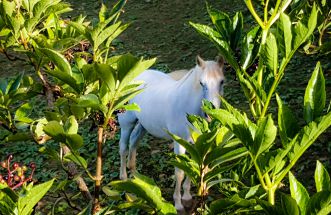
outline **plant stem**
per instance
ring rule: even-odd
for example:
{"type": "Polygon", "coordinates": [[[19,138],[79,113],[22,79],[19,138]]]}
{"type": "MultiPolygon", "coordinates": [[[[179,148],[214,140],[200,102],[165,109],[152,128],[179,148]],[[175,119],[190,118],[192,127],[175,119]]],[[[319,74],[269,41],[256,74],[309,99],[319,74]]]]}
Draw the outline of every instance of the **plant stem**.
{"type": "Polygon", "coordinates": [[[251,0],[245,0],[245,2],[247,6],[247,7],[253,16],[261,27],[263,29],[265,29],[265,25],[262,20],[261,20],[259,16],[256,12],[252,4],[251,0]]]}
{"type": "Polygon", "coordinates": [[[273,187],[269,189],[268,192],[268,202],[273,205],[275,204],[275,191],[276,191],[275,187],[273,187]]]}
{"type": "Polygon", "coordinates": [[[99,198],[101,184],[102,176],[102,152],[103,136],[103,132],[104,128],[100,126],[99,125],[98,132],[97,151],[96,171],[95,184],[94,202],[93,209],[93,214],[96,214],[100,209],[101,208],[99,198]]]}

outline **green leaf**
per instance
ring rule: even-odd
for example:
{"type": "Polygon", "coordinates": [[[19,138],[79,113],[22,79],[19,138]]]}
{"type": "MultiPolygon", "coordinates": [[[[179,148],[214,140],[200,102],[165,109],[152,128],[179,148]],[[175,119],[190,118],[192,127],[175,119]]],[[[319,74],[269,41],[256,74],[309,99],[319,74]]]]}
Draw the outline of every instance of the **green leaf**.
{"type": "MultiPolygon", "coordinates": [[[[65,57],[63,55],[56,51],[51,49],[45,48],[39,48],[39,50],[43,53],[57,66],[60,71],[61,72],[65,73],[71,76],[72,76],[72,72],[71,67],[69,63],[65,57]]],[[[66,83],[65,80],[64,82],[66,83]]]]}
{"type": "Polygon", "coordinates": [[[123,89],[124,87],[128,85],[140,74],[146,70],[154,64],[156,60],[154,57],[154,59],[146,60],[141,59],[132,64],[126,65],[123,64],[127,61],[127,59],[127,58],[131,58],[131,59],[128,59],[128,61],[131,61],[132,63],[132,57],[128,56],[130,55],[123,55],[119,60],[118,68],[118,72],[121,77],[123,77],[120,84],[119,89],[123,89]]]}
{"type": "Polygon", "coordinates": [[[315,180],[316,188],[317,192],[324,191],[330,191],[331,193],[331,184],[330,177],[326,169],[321,162],[317,161],[316,163],[315,176],[315,180]]]}
{"type": "Polygon", "coordinates": [[[18,201],[18,214],[30,214],[32,211],[34,207],[40,200],[48,191],[51,187],[54,181],[54,179],[53,179],[49,181],[38,185],[32,186],[34,187],[29,190],[25,192],[27,192],[24,196],[20,196],[19,200],[18,201]]]}
{"type": "Polygon", "coordinates": [[[293,48],[292,52],[294,51],[306,41],[314,31],[315,28],[317,23],[317,11],[315,3],[314,2],[312,9],[312,11],[308,20],[308,22],[307,24],[303,24],[300,20],[297,24],[294,29],[294,35],[293,48]]]}
{"type": "Polygon", "coordinates": [[[83,145],[83,139],[80,135],[76,134],[67,134],[66,136],[66,140],[65,144],[72,150],[75,151],[82,147],[83,145]]]}
{"type": "Polygon", "coordinates": [[[243,17],[241,12],[236,12],[235,16],[233,18],[232,22],[232,26],[233,30],[232,30],[230,46],[231,46],[232,50],[235,50],[237,47],[241,38],[242,33],[243,29],[243,17]]]}
{"type": "Polygon", "coordinates": [[[102,3],[98,16],[99,16],[99,22],[104,22],[106,20],[107,16],[107,9],[106,5],[105,5],[102,3]]]}
{"type": "Polygon", "coordinates": [[[113,35],[120,26],[121,24],[121,22],[118,22],[104,29],[98,36],[94,42],[94,48],[96,49],[105,41],[113,35]]]}
{"type": "Polygon", "coordinates": [[[331,213],[331,192],[326,190],[317,193],[312,196],[310,200],[307,209],[307,213],[305,214],[314,215],[327,215],[331,213]]]}
{"type": "Polygon", "coordinates": [[[250,30],[244,38],[242,43],[241,46],[241,54],[240,63],[243,69],[245,70],[250,66],[257,56],[258,52],[260,46],[258,42],[257,42],[259,38],[261,33],[261,29],[260,26],[256,26],[250,30]]]}
{"type": "Polygon", "coordinates": [[[190,155],[193,160],[197,163],[201,163],[201,159],[202,159],[193,144],[181,138],[176,135],[172,134],[169,131],[168,133],[172,138],[172,139],[178,143],[183,146],[190,155]]]}
{"type": "Polygon", "coordinates": [[[32,108],[31,104],[27,103],[26,103],[22,105],[16,110],[15,115],[15,121],[18,121],[27,123],[31,123],[33,120],[31,118],[27,117],[31,114],[32,108]]]}
{"type": "Polygon", "coordinates": [[[233,30],[232,22],[230,18],[226,13],[211,9],[207,4],[207,10],[212,22],[215,26],[217,30],[224,40],[229,41],[231,40],[231,34],[233,30]]]}
{"type": "Polygon", "coordinates": [[[99,77],[101,81],[105,83],[108,88],[108,90],[112,92],[115,91],[115,84],[116,84],[114,76],[115,71],[114,70],[110,65],[106,64],[104,64],[96,63],[95,65],[94,63],[94,68],[99,77]]]}
{"type": "Polygon", "coordinates": [[[138,94],[143,91],[142,89],[138,89],[136,90],[131,92],[126,94],[127,95],[122,95],[119,99],[114,102],[114,106],[113,109],[116,110],[124,108],[125,104],[134,97],[138,94]]]}
{"type": "Polygon", "coordinates": [[[304,99],[304,117],[307,123],[308,123],[312,121],[321,116],[321,115],[326,103],[326,102],[325,79],[320,65],[320,62],[318,62],[314,70],[306,88],[304,99]]]}
{"type": "Polygon", "coordinates": [[[94,94],[89,94],[85,95],[82,95],[79,99],[78,105],[79,107],[90,108],[102,111],[104,113],[108,112],[107,111],[107,107],[100,102],[98,97],[94,94]]]}
{"type": "Polygon", "coordinates": [[[221,54],[225,59],[235,70],[239,70],[239,65],[235,59],[234,54],[227,40],[223,39],[220,33],[216,31],[210,27],[206,25],[199,24],[190,22],[190,26],[191,24],[200,34],[208,39],[214,43],[221,54]]]}
{"type": "Polygon", "coordinates": [[[3,0],[1,5],[2,7],[3,12],[10,17],[11,17],[14,11],[16,6],[14,1],[11,1],[3,0]]]}
{"type": "Polygon", "coordinates": [[[273,72],[274,76],[278,75],[277,74],[278,66],[278,48],[276,39],[274,35],[270,31],[269,34],[266,40],[266,42],[264,46],[262,48],[262,52],[261,56],[263,60],[269,69],[273,72]]]}
{"type": "Polygon", "coordinates": [[[18,89],[20,86],[20,84],[23,78],[24,73],[22,72],[21,74],[16,77],[14,81],[10,84],[10,90],[9,88],[8,93],[10,93],[16,90],[18,90],[18,89]]]}
{"type": "Polygon", "coordinates": [[[280,20],[277,26],[278,34],[277,33],[278,41],[278,46],[280,50],[286,58],[290,55],[292,47],[292,32],[291,28],[292,24],[290,19],[289,16],[284,13],[281,13],[280,16],[280,20]]]}
{"type": "Polygon", "coordinates": [[[199,157],[203,158],[206,157],[207,153],[211,151],[216,144],[215,139],[218,132],[217,128],[213,131],[209,132],[199,135],[194,144],[196,151],[199,155],[199,157]]]}
{"type": "Polygon", "coordinates": [[[278,124],[279,132],[282,142],[283,146],[286,146],[291,139],[295,137],[295,136],[299,130],[298,121],[292,112],[289,108],[289,107],[284,104],[278,94],[276,94],[276,98],[278,105],[278,124]]]}
{"type": "Polygon", "coordinates": [[[271,116],[272,115],[268,115],[268,116],[259,121],[258,126],[254,140],[254,143],[252,148],[255,155],[257,157],[262,153],[271,147],[271,146],[275,140],[277,132],[277,129],[275,125],[271,116]]]}
{"type": "Polygon", "coordinates": [[[286,194],[281,193],[281,207],[284,215],[300,215],[300,212],[297,204],[295,200],[290,196],[286,194]]]}
{"type": "Polygon", "coordinates": [[[127,111],[136,111],[140,112],[141,109],[140,108],[138,104],[134,103],[129,103],[131,104],[123,105],[123,108],[127,111]]]}
{"type": "Polygon", "coordinates": [[[69,116],[65,123],[64,128],[64,129],[67,134],[77,134],[78,130],[78,126],[79,126],[77,121],[75,117],[76,116],[70,115],[72,116],[69,116]]]}
{"type": "Polygon", "coordinates": [[[59,122],[55,121],[49,121],[43,128],[44,132],[48,135],[54,138],[56,141],[63,142],[65,141],[65,133],[63,128],[60,124],[59,122]]]}
{"type": "Polygon", "coordinates": [[[119,190],[125,191],[136,194],[139,197],[145,200],[161,214],[167,215],[176,214],[177,214],[177,212],[175,208],[171,203],[167,203],[162,197],[161,195],[161,191],[156,185],[153,180],[137,173],[135,174],[134,175],[134,179],[127,180],[123,181],[114,181],[110,183],[111,185],[112,186],[119,190]]]}
{"type": "Polygon", "coordinates": [[[67,159],[68,159],[73,162],[80,166],[81,166],[85,169],[87,169],[87,162],[84,158],[77,154],[69,153],[65,155],[64,158],[67,159]]]}
{"type": "Polygon", "coordinates": [[[296,201],[300,209],[300,214],[305,215],[306,213],[306,209],[310,198],[308,193],[304,186],[298,181],[297,180],[291,172],[289,172],[289,176],[290,188],[292,198],[296,201]]]}

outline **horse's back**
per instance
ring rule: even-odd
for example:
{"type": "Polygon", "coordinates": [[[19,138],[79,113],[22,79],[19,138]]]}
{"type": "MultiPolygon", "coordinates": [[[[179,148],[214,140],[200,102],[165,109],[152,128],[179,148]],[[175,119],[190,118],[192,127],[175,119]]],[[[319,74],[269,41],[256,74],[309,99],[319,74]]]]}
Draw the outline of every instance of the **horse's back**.
{"type": "Polygon", "coordinates": [[[174,80],[165,73],[161,71],[155,70],[153,70],[149,69],[151,70],[146,70],[138,76],[137,76],[136,80],[141,81],[145,82],[144,83],[149,85],[157,83],[159,85],[161,81],[163,85],[164,84],[175,82],[174,81],[174,80]]]}
{"type": "Polygon", "coordinates": [[[146,70],[135,79],[138,81],[142,81],[144,82],[142,86],[143,91],[133,98],[131,102],[138,104],[141,110],[140,112],[135,112],[136,117],[142,125],[148,132],[157,137],[165,138],[169,138],[165,130],[167,127],[167,120],[165,120],[169,118],[169,108],[170,104],[171,90],[175,87],[176,81],[163,72],[155,70],[146,70]]]}

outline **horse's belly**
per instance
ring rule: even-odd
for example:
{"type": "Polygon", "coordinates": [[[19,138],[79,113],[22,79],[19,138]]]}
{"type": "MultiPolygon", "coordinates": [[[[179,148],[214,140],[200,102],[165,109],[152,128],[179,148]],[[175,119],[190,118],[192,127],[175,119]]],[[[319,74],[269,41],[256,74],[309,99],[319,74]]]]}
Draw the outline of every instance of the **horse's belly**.
{"type": "Polygon", "coordinates": [[[154,136],[159,138],[170,139],[169,135],[167,133],[168,128],[167,127],[167,109],[161,104],[155,104],[149,105],[143,104],[138,101],[136,102],[140,107],[141,111],[136,113],[137,118],[138,120],[141,124],[147,131],[149,133],[154,136]]]}

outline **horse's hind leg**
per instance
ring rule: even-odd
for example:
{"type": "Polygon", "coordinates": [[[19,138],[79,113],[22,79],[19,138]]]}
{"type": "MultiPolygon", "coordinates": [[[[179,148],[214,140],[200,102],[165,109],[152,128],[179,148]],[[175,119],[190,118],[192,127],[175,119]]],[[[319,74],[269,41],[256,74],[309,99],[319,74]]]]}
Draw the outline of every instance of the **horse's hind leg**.
{"type": "Polygon", "coordinates": [[[128,152],[128,146],[130,137],[133,130],[136,124],[137,120],[136,115],[132,112],[129,111],[118,115],[118,118],[121,129],[120,144],[120,158],[121,162],[120,173],[120,179],[124,180],[127,179],[126,163],[126,159],[128,152]]]}
{"type": "Polygon", "coordinates": [[[142,125],[138,121],[132,132],[131,131],[130,139],[129,144],[130,142],[129,149],[128,163],[128,167],[133,173],[136,169],[136,155],[137,147],[139,142],[143,137],[146,132],[146,131],[142,125]]]}

